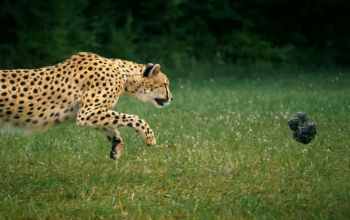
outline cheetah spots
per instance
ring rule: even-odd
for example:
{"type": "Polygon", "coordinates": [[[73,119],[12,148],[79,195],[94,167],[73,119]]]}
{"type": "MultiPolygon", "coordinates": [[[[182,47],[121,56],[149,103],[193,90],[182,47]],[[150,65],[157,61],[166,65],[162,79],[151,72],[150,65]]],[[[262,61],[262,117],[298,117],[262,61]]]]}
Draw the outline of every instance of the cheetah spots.
{"type": "MultiPolygon", "coordinates": [[[[33,70],[0,71],[0,80],[2,83],[0,88],[0,113],[11,120],[15,120],[18,125],[29,129],[37,127],[47,127],[67,121],[76,119],[78,125],[99,127],[99,130],[107,133],[113,139],[118,136],[111,131],[112,128],[123,127],[130,127],[139,132],[144,136],[145,143],[150,144],[156,143],[147,124],[136,116],[132,116],[113,112],[109,109],[115,104],[120,93],[129,92],[139,92],[144,90],[144,85],[141,86],[133,75],[136,74],[142,77],[142,70],[145,66],[126,61],[117,61],[117,65],[109,59],[103,58],[97,55],[85,53],[81,53],[73,56],[68,60],[54,66],[33,70]],[[131,84],[124,87],[124,83],[131,78],[131,84]],[[87,95],[83,94],[86,90],[91,92],[87,95]],[[79,118],[76,117],[79,110],[79,118]],[[119,63],[120,68],[116,69],[119,63]]],[[[114,144],[119,148],[114,150],[113,158],[120,157],[121,139],[114,144]]]]}

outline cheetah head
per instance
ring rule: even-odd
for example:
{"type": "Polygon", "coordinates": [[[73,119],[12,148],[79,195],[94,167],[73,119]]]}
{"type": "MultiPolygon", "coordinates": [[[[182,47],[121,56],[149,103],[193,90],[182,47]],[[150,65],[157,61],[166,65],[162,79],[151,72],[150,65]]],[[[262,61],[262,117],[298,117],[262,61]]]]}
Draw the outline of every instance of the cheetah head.
{"type": "Polygon", "coordinates": [[[146,103],[152,103],[156,108],[161,108],[169,104],[173,99],[172,95],[169,89],[169,81],[165,74],[160,71],[160,65],[156,64],[148,63],[142,71],[142,76],[139,84],[138,82],[134,87],[131,95],[146,103]]]}

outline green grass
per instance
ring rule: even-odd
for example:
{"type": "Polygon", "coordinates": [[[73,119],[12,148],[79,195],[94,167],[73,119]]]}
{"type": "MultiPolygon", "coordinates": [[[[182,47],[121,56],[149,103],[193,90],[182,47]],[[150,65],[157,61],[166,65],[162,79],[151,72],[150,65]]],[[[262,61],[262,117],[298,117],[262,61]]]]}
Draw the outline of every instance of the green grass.
{"type": "Polygon", "coordinates": [[[117,162],[109,159],[110,146],[105,137],[92,129],[80,128],[73,124],[54,128],[45,133],[27,137],[8,135],[0,135],[0,219],[215,219],[350,219],[350,124],[325,124],[330,123],[350,123],[350,75],[329,71],[327,74],[274,74],[270,76],[246,77],[242,74],[210,79],[172,79],[170,85],[175,101],[169,106],[160,110],[124,96],[119,100],[115,109],[121,112],[138,115],[149,123],[156,134],[157,145],[152,147],[143,146],[141,136],[129,130],[121,130],[125,148],[122,156],[117,162]],[[305,146],[293,140],[287,122],[297,111],[304,111],[317,125],[318,134],[316,140],[305,146]]]}

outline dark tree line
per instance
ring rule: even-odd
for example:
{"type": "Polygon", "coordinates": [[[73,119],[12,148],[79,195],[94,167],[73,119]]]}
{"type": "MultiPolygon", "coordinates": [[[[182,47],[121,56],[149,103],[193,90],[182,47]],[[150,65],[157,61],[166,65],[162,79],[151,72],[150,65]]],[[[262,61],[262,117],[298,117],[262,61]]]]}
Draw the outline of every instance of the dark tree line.
{"type": "Polygon", "coordinates": [[[78,51],[89,51],[98,53],[107,57],[115,57],[144,62],[151,60],[157,60],[170,63],[174,60],[193,59],[211,62],[218,60],[225,62],[257,61],[268,62],[286,62],[301,65],[350,65],[350,49],[349,0],[172,0],[168,1],[158,0],[141,1],[129,0],[11,0],[0,0],[0,60],[1,68],[26,67],[37,67],[62,61],[78,51]]]}

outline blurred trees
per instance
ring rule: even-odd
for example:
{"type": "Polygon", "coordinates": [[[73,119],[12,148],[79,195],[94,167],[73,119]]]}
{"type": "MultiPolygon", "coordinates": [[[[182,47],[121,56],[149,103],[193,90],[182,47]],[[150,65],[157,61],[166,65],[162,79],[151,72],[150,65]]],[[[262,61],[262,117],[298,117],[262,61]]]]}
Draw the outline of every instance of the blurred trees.
{"type": "Polygon", "coordinates": [[[192,59],[212,62],[216,61],[227,62],[286,62],[301,65],[315,64],[320,65],[350,65],[349,25],[345,21],[348,16],[349,0],[192,0],[171,0],[167,1],[157,0],[142,1],[128,0],[73,0],[0,0],[0,19],[1,23],[0,46],[0,68],[16,68],[39,67],[43,65],[50,65],[64,60],[74,53],[81,51],[91,51],[107,57],[111,57],[134,60],[140,62],[180,62],[184,59],[192,59]]]}

